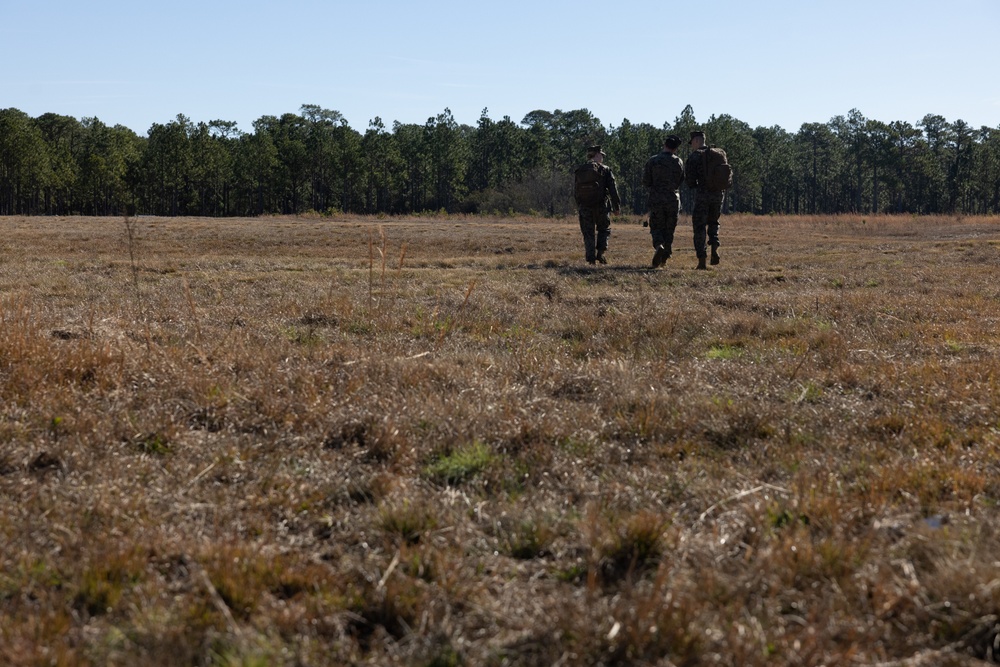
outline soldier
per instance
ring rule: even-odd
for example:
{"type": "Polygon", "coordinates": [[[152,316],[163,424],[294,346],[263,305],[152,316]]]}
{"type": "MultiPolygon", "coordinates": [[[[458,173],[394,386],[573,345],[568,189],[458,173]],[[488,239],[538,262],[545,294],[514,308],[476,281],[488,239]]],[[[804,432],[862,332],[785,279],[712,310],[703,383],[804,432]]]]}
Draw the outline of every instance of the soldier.
{"type": "Polygon", "coordinates": [[[675,154],[682,141],[679,136],[671,134],[665,139],[662,151],[648,160],[645,165],[641,182],[649,191],[648,203],[649,209],[649,227],[655,253],[652,259],[652,268],[659,268],[670,258],[674,234],[677,223],[680,200],[679,189],[685,178],[684,162],[675,154]]]}
{"type": "Polygon", "coordinates": [[[578,209],[580,225],[584,240],[586,261],[590,264],[597,262],[607,264],[606,254],[611,225],[609,210],[619,213],[620,209],[620,200],[614,177],[610,168],[603,164],[606,155],[600,146],[591,146],[587,152],[588,161],[576,169],[574,176],[574,194],[578,209]]]}
{"type": "Polygon", "coordinates": [[[705,133],[701,131],[692,131],[689,142],[692,151],[685,165],[685,180],[689,187],[696,192],[692,214],[694,245],[698,260],[697,270],[707,270],[706,261],[707,257],[706,238],[711,247],[711,265],[717,265],[720,261],[718,250],[720,244],[718,235],[719,227],[719,220],[726,192],[710,189],[707,181],[705,165],[705,153],[708,148],[705,133]]]}

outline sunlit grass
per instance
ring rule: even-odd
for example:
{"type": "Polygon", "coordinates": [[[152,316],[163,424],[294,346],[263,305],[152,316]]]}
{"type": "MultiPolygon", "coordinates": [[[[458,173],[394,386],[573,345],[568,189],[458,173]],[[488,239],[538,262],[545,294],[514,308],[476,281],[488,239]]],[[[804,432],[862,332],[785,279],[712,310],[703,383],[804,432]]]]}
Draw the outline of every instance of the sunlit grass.
{"type": "Polygon", "coordinates": [[[0,218],[0,648],[2,664],[385,664],[389,665],[642,664],[893,664],[919,656],[942,665],[957,655],[995,661],[1000,504],[1000,287],[991,268],[1000,265],[1000,220],[989,218],[865,216],[725,217],[723,262],[697,272],[687,218],[679,225],[673,258],[661,270],[649,271],[649,236],[637,217],[617,217],[607,267],[587,266],[575,219],[429,215],[411,218],[134,219],[0,218]]]}

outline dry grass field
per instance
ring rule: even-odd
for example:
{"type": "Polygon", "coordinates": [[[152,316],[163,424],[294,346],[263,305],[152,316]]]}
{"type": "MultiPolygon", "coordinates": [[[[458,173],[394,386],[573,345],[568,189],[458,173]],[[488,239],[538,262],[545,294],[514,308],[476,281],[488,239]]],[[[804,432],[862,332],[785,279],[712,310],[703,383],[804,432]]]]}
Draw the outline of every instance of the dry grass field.
{"type": "Polygon", "coordinates": [[[653,248],[639,218],[616,219],[608,266],[586,266],[576,219],[370,218],[161,219],[1,218],[0,233],[0,665],[475,665],[969,665],[1000,662],[1000,219],[941,217],[729,217],[723,218],[721,265],[696,272],[689,220],[678,228],[674,256],[660,271],[647,270],[653,248]]]}

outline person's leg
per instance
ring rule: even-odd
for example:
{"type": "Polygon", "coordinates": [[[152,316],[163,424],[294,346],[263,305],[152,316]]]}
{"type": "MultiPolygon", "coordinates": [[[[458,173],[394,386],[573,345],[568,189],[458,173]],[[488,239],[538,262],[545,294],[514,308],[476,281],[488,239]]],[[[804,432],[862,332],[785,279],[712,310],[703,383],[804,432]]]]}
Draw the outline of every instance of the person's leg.
{"type": "Polygon", "coordinates": [[[667,203],[665,207],[665,219],[663,233],[663,241],[662,245],[666,251],[666,255],[669,259],[672,253],[672,245],[678,220],[679,208],[679,196],[667,203]]]}
{"type": "Polygon", "coordinates": [[[704,192],[699,192],[695,195],[694,202],[694,209],[691,213],[691,224],[694,228],[694,252],[698,257],[698,268],[704,270],[709,268],[705,265],[708,259],[708,251],[705,246],[706,238],[708,235],[708,221],[709,199],[704,192]]]}
{"type": "Polygon", "coordinates": [[[667,234],[668,221],[667,220],[667,209],[661,204],[650,205],[649,225],[654,254],[651,263],[652,268],[658,268],[664,264],[670,254],[670,241],[667,234]]]}
{"type": "Polygon", "coordinates": [[[665,242],[666,212],[662,204],[650,205],[649,220],[649,227],[653,248],[657,249],[665,242]]]}
{"type": "Polygon", "coordinates": [[[609,238],[611,234],[611,222],[609,213],[605,208],[595,209],[596,225],[596,260],[602,264],[606,264],[605,252],[607,251],[609,238]]]}
{"type": "Polygon", "coordinates": [[[584,243],[585,253],[585,258],[588,263],[594,263],[596,258],[595,246],[596,242],[595,226],[592,211],[594,209],[586,208],[580,208],[578,212],[579,216],[579,221],[584,243]]]}
{"type": "Polygon", "coordinates": [[[710,201],[708,213],[707,236],[707,241],[711,249],[711,265],[719,265],[720,259],[718,252],[718,247],[720,246],[719,235],[720,222],[722,206],[724,201],[725,192],[714,194],[710,201]]]}
{"type": "Polygon", "coordinates": [[[707,234],[708,212],[708,201],[706,197],[700,193],[696,194],[694,206],[692,213],[693,236],[694,248],[697,258],[702,259],[707,257],[706,240],[707,234]]]}

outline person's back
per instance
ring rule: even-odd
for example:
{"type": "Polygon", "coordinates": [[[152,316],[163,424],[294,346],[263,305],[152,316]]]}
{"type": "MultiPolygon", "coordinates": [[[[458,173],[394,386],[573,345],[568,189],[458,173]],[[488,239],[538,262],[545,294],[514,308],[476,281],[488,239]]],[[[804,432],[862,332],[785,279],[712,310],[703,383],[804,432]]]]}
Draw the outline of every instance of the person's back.
{"type": "Polygon", "coordinates": [[[603,165],[591,159],[579,166],[574,173],[574,197],[578,207],[591,207],[603,205],[606,197],[605,175],[603,165]]]}
{"type": "Polygon", "coordinates": [[[676,198],[679,187],[684,181],[684,165],[682,160],[672,152],[663,151],[653,156],[648,160],[643,177],[643,185],[649,189],[649,205],[664,203],[676,198]]]}

